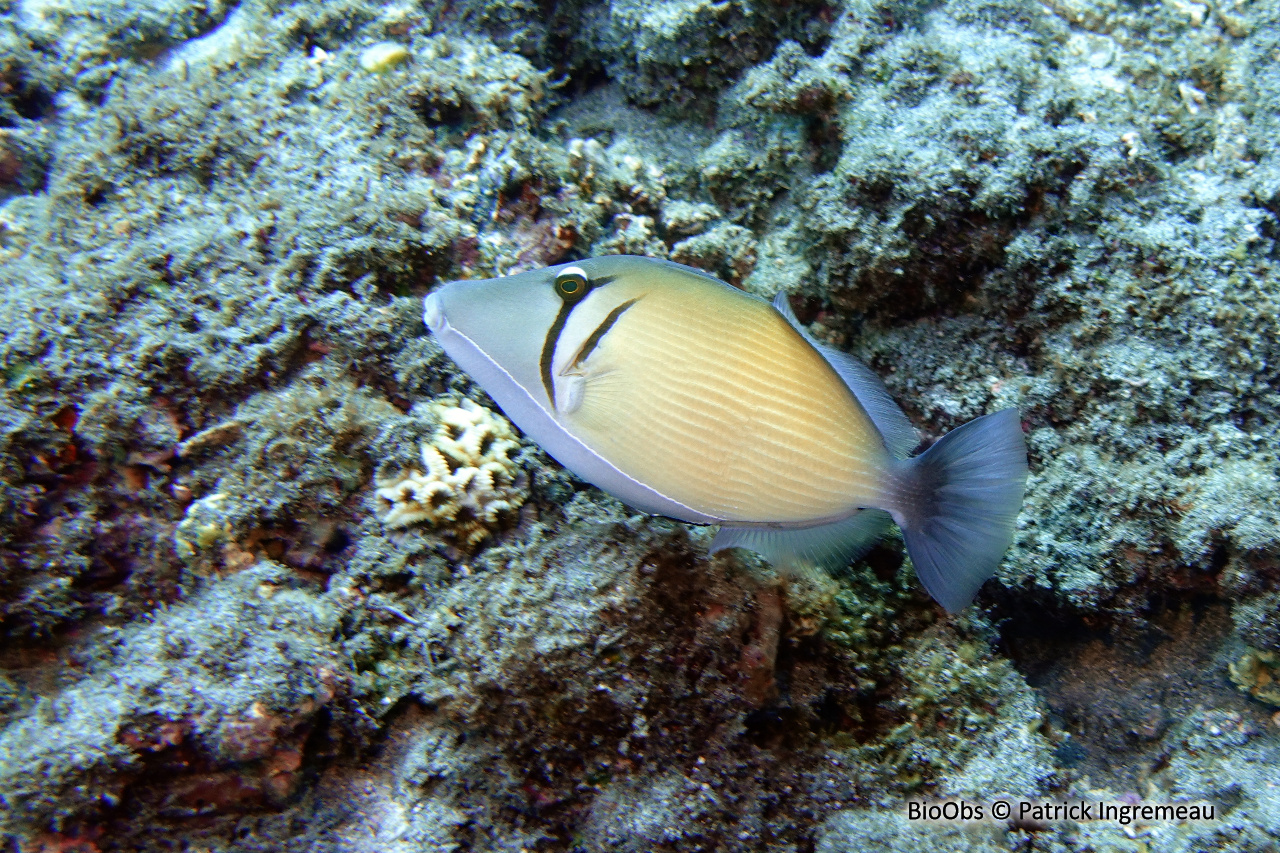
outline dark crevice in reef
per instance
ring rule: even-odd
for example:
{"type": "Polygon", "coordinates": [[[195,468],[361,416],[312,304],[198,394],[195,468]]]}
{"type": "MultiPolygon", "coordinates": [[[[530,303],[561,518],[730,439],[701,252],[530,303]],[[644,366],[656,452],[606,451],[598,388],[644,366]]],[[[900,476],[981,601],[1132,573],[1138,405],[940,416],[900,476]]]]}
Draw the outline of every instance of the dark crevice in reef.
{"type": "Polygon", "coordinates": [[[561,91],[566,101],[572,101],[600,89],[607,87],[613,83],[606,68],[597,62],[585,62],[579,65],[563,69],[562,77],[565,81],[565,85],[561,91]]]}
{"type": "Polygon", "coordinates": [[[804,116],[806,140],[811,147],[812,167],[815,174],[824,174],[833,170],[839,161],[843,142],[838,117],[833,110],[825,110],[804,116]]]}
{"type": "MultiPolygon", "coordinates": [[[[924,317],[973,311],[992,280],[1000,277],[1024,282],[1013,302],[1001,297],[1000,312],[1013,321],[1029,314],[1040,282],[1055,270],[1010,267],[1005,248],[1021,233],[1034,228],[1052,229],[1065,224],[1063,206],[1073,180],[1088,165],[1076,159],[1064,159],[1041,181],[1028,186],[1019,211],[999,214],[977,209],[969,203],[922,204],[904,197],[902,187],[884,179],[851,185],[844,198],[845,203],[889,217],[900,215],[900,232],[908,249],[905,254],[891,253],[865,264],[858,262],[841,272],[839,263],[832,265],[836,280],[843,278],[848,284],[832,287],[831,300],[841,310],[900,323],[924,317]]],[[[810,127],[810,139],[817,146],[825,141],[821,124],[810,127]]],[[[813,165],[817,173],[835,162],[820,156],[813,165]]],[[[824,248],[838,257],[845,247],[830,244],[824,248]]],[[[977,187],[968,187],[967,192],[976,196],[977,187]]]]}
{"type": "MultiPolygon", "coordinates": [[[[8,102],[14,112],[21,118],[34,121],[43,120],[53,108],[53,95],[41,86],[27,81],[19,76],[16,86],[10,87],[11,95],[8,102]]],[[[0,112],[0,126],[13,126],[13,122],[4,120],[0,112]]]]}
{"type": "Polygon", "coordinates": [[[1095,787],[1140,791],[1143,777],[1157,770],[1167,749],[1165,738],[1199,707],[1210,706],[1257,717],[1258,726],[1265,725],[1262,710],[1235,690],[1225,677],[1226,665],[1234,646],[1229,604],[1218,598],[1200,593],[1174,593],[1153,598],[1144,612],[1125,615],[1102,615],[1054,610],[1050,602],[1023,602],[1006,614],[1000,630],[1001,649],[1045,700],[1054,725],[1071,736],[1057,747],[1056,756],[1064,770],[1087,777],[1095,787]]]}

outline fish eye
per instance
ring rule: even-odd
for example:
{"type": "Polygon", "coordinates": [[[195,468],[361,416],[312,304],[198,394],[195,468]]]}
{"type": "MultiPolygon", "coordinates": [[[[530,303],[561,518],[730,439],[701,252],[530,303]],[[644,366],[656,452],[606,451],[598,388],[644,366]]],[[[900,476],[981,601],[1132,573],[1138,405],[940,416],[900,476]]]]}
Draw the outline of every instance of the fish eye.
{"type": "Polygon", "coordinates": [[[564,299],[578,299],[589,289],[590,281],[585,271],[578,267],[572,266],[564,269],[557,274],[555,280],[555,287],[558,294],[564,299]]]}

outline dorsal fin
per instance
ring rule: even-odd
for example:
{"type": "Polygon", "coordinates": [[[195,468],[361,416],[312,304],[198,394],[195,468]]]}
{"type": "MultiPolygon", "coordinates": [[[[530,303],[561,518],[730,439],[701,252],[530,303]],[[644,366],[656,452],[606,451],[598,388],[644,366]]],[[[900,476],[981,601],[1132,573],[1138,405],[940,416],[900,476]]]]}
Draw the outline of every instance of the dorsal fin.
{"type": "Polygon", "coordinates": [[[914,428],[900,408],[893,400],[882,382],[876,374],[852,356],[824,345],[815,340],[799,322],[792,310],[785,292],[779,292],[772,302],[773,306],[826,360],[851,390],[881,434],[893,457],[904,458],[919,444],[919,438],[914,428]]]}

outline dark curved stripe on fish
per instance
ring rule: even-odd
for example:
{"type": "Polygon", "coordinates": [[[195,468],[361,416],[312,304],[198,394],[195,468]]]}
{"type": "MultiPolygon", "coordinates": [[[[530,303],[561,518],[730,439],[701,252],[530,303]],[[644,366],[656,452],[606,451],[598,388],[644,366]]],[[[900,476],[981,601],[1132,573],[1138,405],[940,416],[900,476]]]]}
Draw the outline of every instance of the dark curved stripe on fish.
{"type": "Polygon", "coordinates": [[[563,301],[559,311],[545,338],[540,358],[540,368],[542,381],[553,411],[556,407],[554,388],[552,377],[552,364],[557,343],[561,333],[573,308],[583,300],[579,299],[571,303],[563,301]]]}
{"type": "Polygon", "coordinates": [[[636,303],[640,299],[638,297],[622,303],[610,312],[605,319],[586,340],[573,362],[574,367],[580,365],[592,352],[622,314],[636,303]]]}

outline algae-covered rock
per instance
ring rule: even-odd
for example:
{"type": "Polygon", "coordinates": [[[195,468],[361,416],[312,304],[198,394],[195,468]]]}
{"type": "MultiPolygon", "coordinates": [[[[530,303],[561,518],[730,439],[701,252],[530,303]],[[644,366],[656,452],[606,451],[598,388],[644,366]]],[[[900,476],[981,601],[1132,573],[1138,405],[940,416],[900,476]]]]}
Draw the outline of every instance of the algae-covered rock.
{"type": "Polygon", "coordinates": [[[904,811],[866,810],[838,811],[819,828],[816,849],[822,853],[848,853],[865,850],[901,851],[905,853],[926,853],[942,849],[952,849],[988,853],[1008,849],[1000,827],[989,823],[962,824],[951,826],[932,824],[909,820],[904,811]]]}
{"type": "Polygon", "coordinates": [[[331,640],[336,612],[332,605],[299,585],[283,566],[263,563],[210,587],[202,595],[147,622],[107,635],[91,668],[53,697],[44,696],[0,733],[0,800],[4,805],[0,827],[9,834],[23,829],[68,828],[127,803],[127,808],[196,813],[285,801],[298,787],[302,751],[320,713],[331,702],[344,675],[331,640]]]}

